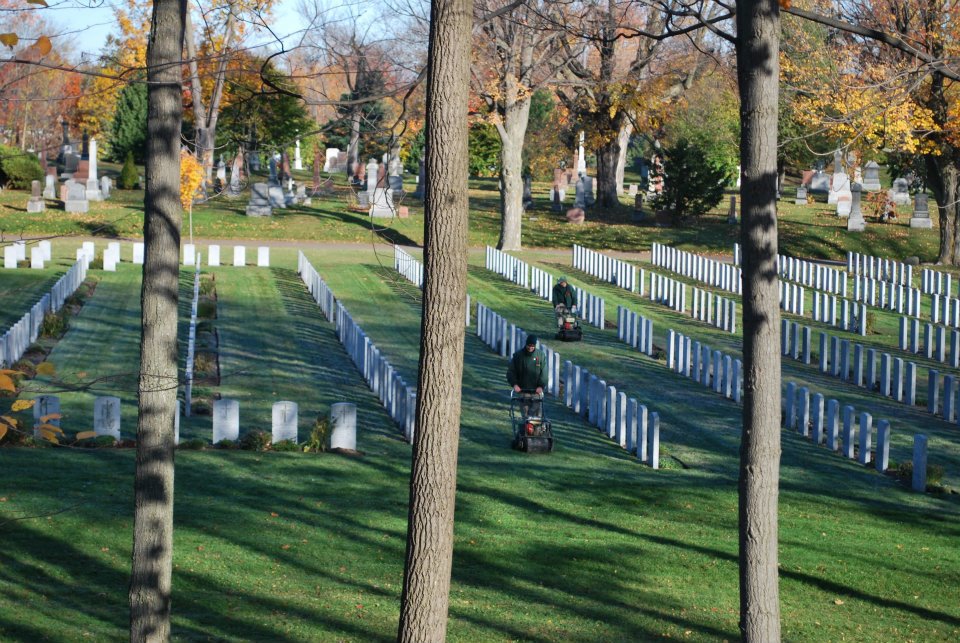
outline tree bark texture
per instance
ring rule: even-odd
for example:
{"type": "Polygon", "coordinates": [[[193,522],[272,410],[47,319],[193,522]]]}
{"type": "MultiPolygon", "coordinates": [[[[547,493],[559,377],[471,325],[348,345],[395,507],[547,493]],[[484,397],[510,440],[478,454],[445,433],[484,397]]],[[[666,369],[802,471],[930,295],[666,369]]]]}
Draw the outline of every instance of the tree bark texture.
{"type": "Polygon", "coordinates": [[[465,330],[462,311],[466,301],[468,196],[467,187],[468,163],[467,110],[473,0],[433,0],[431,8],[426,117],[426,181],[423,303],[415,435],[413,449],[406,555],[398,639],[402,643],[439,643],[445,640],[452,559],[455,497],[465,330]]]}
{"type": "Polygon", "coordinates": [[[180,233],[182,213],[179,199],[180,169],[179,159],[182,112],[181,60],[184,41],[185,0],[155,0],[147,52],[148,103],[146,179],[144,233],[145,247],[141,297],[142,313],[141,353],[138,388],[139,403],[134,494],[135,502],[130,594],[130,641],[168,641],[170,633],[174,482],[174,424],[177,407],[177,337],[180,233]]]}
{"type": "Polygon", "coordinates": [[[622,124],[618,137],[618,141],[620,146],[615,175],[616,185],[618,196],[624,194],[625,169],[629,144],[633,131],[633,123],[629,118],[622,124]]]}
{"type": "Polygon", "coordinates": [[[614,131],[619,132],[619,128],[615,129],[611,128],[612,138],[604,140],[596,151],[597,163],[597,192],[596,199],[602,207],[608,209],[616,207],[619,203],[617,175],[617,168],[621,151],[619,139],[619,134],[612,134],[614,131]]]}
{"type": "Polygon", "coordinates": [[[501,142],[501,232],[497,247],[502,250],[520,250],[522,245],[521,237],[522,227],[523,199],[522,154],[525,134],[529,120],[531,97],[528,92],[523,98],[519,98],[518,79],[510,73],[505,81],[505,89],[503,123],[498,126],[501,142]]]}
{"type": "Polygon", "coordinates": [[[779,8],[778,0],[749,0],[737,3],[737,68],[740,98],[742,189],[741,243],[743,254],[743,314],[744,400],[739,479],[739,536],[740,630],[746,643],[776,643],[781,639],[778,585],[778,495],[780,447],[781,371],[779,344],[780,313],[778,300],[776,183],[777,179],[779,8]]]}

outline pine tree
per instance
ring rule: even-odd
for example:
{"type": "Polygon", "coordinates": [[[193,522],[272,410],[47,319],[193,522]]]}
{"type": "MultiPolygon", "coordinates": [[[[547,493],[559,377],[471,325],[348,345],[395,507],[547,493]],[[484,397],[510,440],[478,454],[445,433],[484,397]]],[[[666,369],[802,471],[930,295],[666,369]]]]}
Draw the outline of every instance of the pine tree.
{"type": "Polygon", "coordinates": [[[147,87],[145,83],[135,82],[126,86],[120,94],[111,128],[109,141],[113,160],[118,162],[125,159],[130,151],[137,163],[143,163],[145,159],[146,144],[147,102],[147,87]]]}

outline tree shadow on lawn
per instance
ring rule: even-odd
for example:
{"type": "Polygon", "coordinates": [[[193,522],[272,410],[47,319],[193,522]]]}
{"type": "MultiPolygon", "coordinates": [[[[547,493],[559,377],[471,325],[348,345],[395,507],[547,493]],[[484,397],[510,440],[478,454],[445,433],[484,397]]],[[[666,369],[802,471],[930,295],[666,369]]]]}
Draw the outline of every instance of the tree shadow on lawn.
{"type": "Polygon", "coordinates": [[[274,210],[274,217],[282,221],[285,217],[304,216],[322,221],[333,221],[344,224],[355,225],[374,234],[385,242],[397,245],[419,247],[420,244],[395,228],[385,225],[387,221],[394,223],[401,220],[396,217],[385,219],[375,219],[367,215],[333,208],[329,206],[321,208],[309,208],[296,206],[285,210],[274,210]]]}

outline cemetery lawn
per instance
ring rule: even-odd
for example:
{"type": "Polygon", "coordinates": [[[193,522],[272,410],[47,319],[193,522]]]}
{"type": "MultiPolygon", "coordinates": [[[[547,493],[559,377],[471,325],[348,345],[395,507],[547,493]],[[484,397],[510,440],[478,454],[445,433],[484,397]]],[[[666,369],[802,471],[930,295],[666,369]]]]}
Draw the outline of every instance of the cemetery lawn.
{"type": "MultiPolygon", "coordinates": [[[[467,330],[449,641],[636,641],[666,638],[714,642],[737,639],[737,455],[740,409],[617,342],[615,331],[587,328],[584,342],[560,345],[548,337],[553,318],[549,305],[483,269],[481,251],[470,255],[469,289],[474,298],[540,335],[566,358],[598,374],[661,415],[662,471],[646,468],[554,400],[548,403],[558,441],[555,453],[534,458],[510,450],[503,360],[467,330]]],[[[395,638],[403,569],[410,450],[359,376],[294,273],[295,250],[276,250],[269,269],[216,267],[217,318],[223,378],[215,393],[241,399],[241,431],[267,427],[270,401],[286,398],[301,403],[300,439],[316,414],[342,399],[357,402],[361,456],[182,449],[177,452],[173,602],[173,640],[390,641],[395,638]]],[[[957,495],[912,494],[898,483],[784,432],[780,500],[780,566],[784,640],[949,641],[960,639],[960,503],[957,495]]],[[[0,449],[5,475],[0,501],[4,545],[0,559],[0,640],[125,640],[132,513],[133,450],[0,449]]],[[[390,248],[307,251],[308,257],[352,315],[408,382],[416,380],[420,292],[393,272],[390,248]]],[[[137,344],[139,272],[128,264],[116,273],[102,273],[97,291],[55,351],[58,373],[123,371],[137,344]]],[[[895,439],[891,458],[901,460],[914,429],[931,430],[931,461],[946,464],[950,484],[957,485],[957,429],[784,360],[784,381],[794,374],[818,390],[892,419],[895,439]]],[[[569,251],[523,256],[607,298],[607,318],[614,319],[618,300],[654,320],[657,345],[671,326],[732,353],[738,340],[569,270],[569,251]]],[[[210,438],[209,416],[182,422],[182,436],[210,438]]],[[[181,273],[181,296],[192,287],[192,273],[181,273]]],[[[124,415],[124,435],[134,425],[124,415]]],[[[86,417],[78,404],[72,417],[86,417]]]]}
{"type": "MultiPolygon", "coordinates": [[[[335,195],[314,197],[312,205],[275,209],[272,217],[245,217],[246,196],[233,200],[221,195],[192,208],[193,236],[199,239],[366,243],[381,242],[420,246],[423,241],[423,204],[411,195],[415,186],[409,182],[401,205],[409,206],[410,218],[376,219],[347,209],[353,192],[338,175],[335,195]]],[[[568,247],[575,243],[591,248],[633,252],[647,251],[654,241],[692,251],[728,255],[739,238],[739,227],[726,224],[727,201],[706,215],[676,227],[652,226],[649,214],[644,222],[635,222],[628,196],[622,197],[620,208],[598,219],[595,210],[588,211],[584,225],[568,225],[563,214],[552,212],[548,198],[549,184],[538,183],[534,185],[535,206],[523,216],[523,243],[528,248],[568,247]]],[[[898,222],[880,224],[864,209],[869,225],[864,233],[846,233],[846,221],[835,217],[834,207],[820,201],[808,206],[795,206],[791,187],[779,203],[780,253],[806,258],[844,260],[847,250],[886,257],[895,248],[899,258],[915,255],[925,262],[935,261],[938,249],[938,230],[910,230],[908,209],[902,205],[898,222]]],[[[93,236],[130,239],[142,237],[143,191],[115,190],[109,201],[91,203],[87,214],[67,214],[51,199],[44,214],[25,213],[26,192],[8,190],[0,194],[0,229],[30,236],[44,235],[93,236]]],[[[496,179],[471,179],[469,241],[472,246],[496,245],[500,224],[499,201],[496,179]]],[[[182,237],[189,238],[190,215],[184,212],[182,237]]],[[[307,174],[297,173],[302,180],[310,180],[307,174]]]]}

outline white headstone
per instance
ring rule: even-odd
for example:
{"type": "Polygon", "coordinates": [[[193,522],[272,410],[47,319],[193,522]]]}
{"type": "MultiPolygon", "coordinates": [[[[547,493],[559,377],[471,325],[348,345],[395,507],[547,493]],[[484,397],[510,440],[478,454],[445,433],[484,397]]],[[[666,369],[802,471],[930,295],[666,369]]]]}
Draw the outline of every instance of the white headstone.
{"type": "Polygon", "coordinates": [[[217,444],[223,440],[227,440],[236,441],[239,436],[239,401],[231,399],[214,400],[212,421],[213,427],[213,443],[217,444]]]}
{"type": "Polygon", "coordinates": [[[290,401],[280,401],[274,403],[272,409],[272,442],[275,443],[287,440],[298,442],[298,405],[290,401]]]}
{"type": "Polygon", "coordinates": [[[330,449],[341,449],[356,450],[356,405],[351,403],[336,403],[331,405],[330,416],[330,449]]]}
{"type": "Polygon", "coordinates": [[[208,248],[208,265],[212,267],[220,266],[220,245],[210,245],[208,248]]]}
{"type": "Polygon", "coordinates": [[[82,243],[82,249],[89,261],[93,261],[95,257],[96,250],[95,249],[95,243],[91,241],[87,241],[82,243]]]}
{"type": "Polygon", "coordinates": [[[48,240],[41,240],[38,244],[39,248],[42,250],[43,254],[44,261],[52,261],[52,251],[51,242],[48,240]]]}
{"type": "Polygon", "coordinates": [[[234,249],[233,265],[236,267],[242,267],[246,265],[246,250],[245,246],[235,246],[234,249]]]}
{"type": "Polygon", "coordinates": [[[303,167],[301,153],[300,140],[297,138],[295,147],[294,164],[293,170],[303,170],[303,167]]]}
{"type": "Polygon", "coordinates": [[[108,244],[107,251],[114,257],[114,261],[118,263],[121,261],[120,255],[121,253],[121,244],[118,242],[109,242],[108,244]]]}
{"type": "Polygon", "coordinates": [[[116,272],[117,258],[113,251],[109,248],[104,251],[103,257],[103,270],[107,271],[116,272]]]}
{"type": "Polygon", "coordinates": [[[32,247],[31,250],[31,269],[42,269],[44,266],[44,255],[42,250],[38,247],[32,247]]]}
{"type": "Polygon", "coordinates": [[[17,269],[17,259],[18,255],[17,248],[13,245],[4,246],[4,269],[17,269]]]}
{"type": "Polygon", "coordinates": [[[186,266],[196,266],[196,249],[194,244],[185,244],[183,248],[184,253],[183,256],[183,264],[186,266]]]}
{"type": "Polygon", "coordinates": [[[340,151],[338,148],[326,148],[325,155],[325,162],[323,168],[323,172],[331,172],[331,162],[336,160],[338,158],[340,151]]]}
{"type": "Polygon", "coordinates": [[[17,248],[18,256],[18,261],[25,261],[27,257],[26,252],[26,241],[14,241],[14,247],[17,248]]]}
{"type": "Polygon", "coordinates": [[[258,247],[257,262],[258,267],[270,267],[270,248],[268,247],[262,246],[258,247]]]}
{"type": "Polygon", "coordinates": [[[140,242],[135,242],[133,245],[132,263],[139,265],[142,265],[144,262],[144,243],[140,242]]]}
{"type": "Polygon", "coordinates": [[[121,413],[120,400],[118,397],[105,396],[96,398],[94,404],[94,430],[97,435],[110,435],[119,440],[120,436],[121,413]]]}

